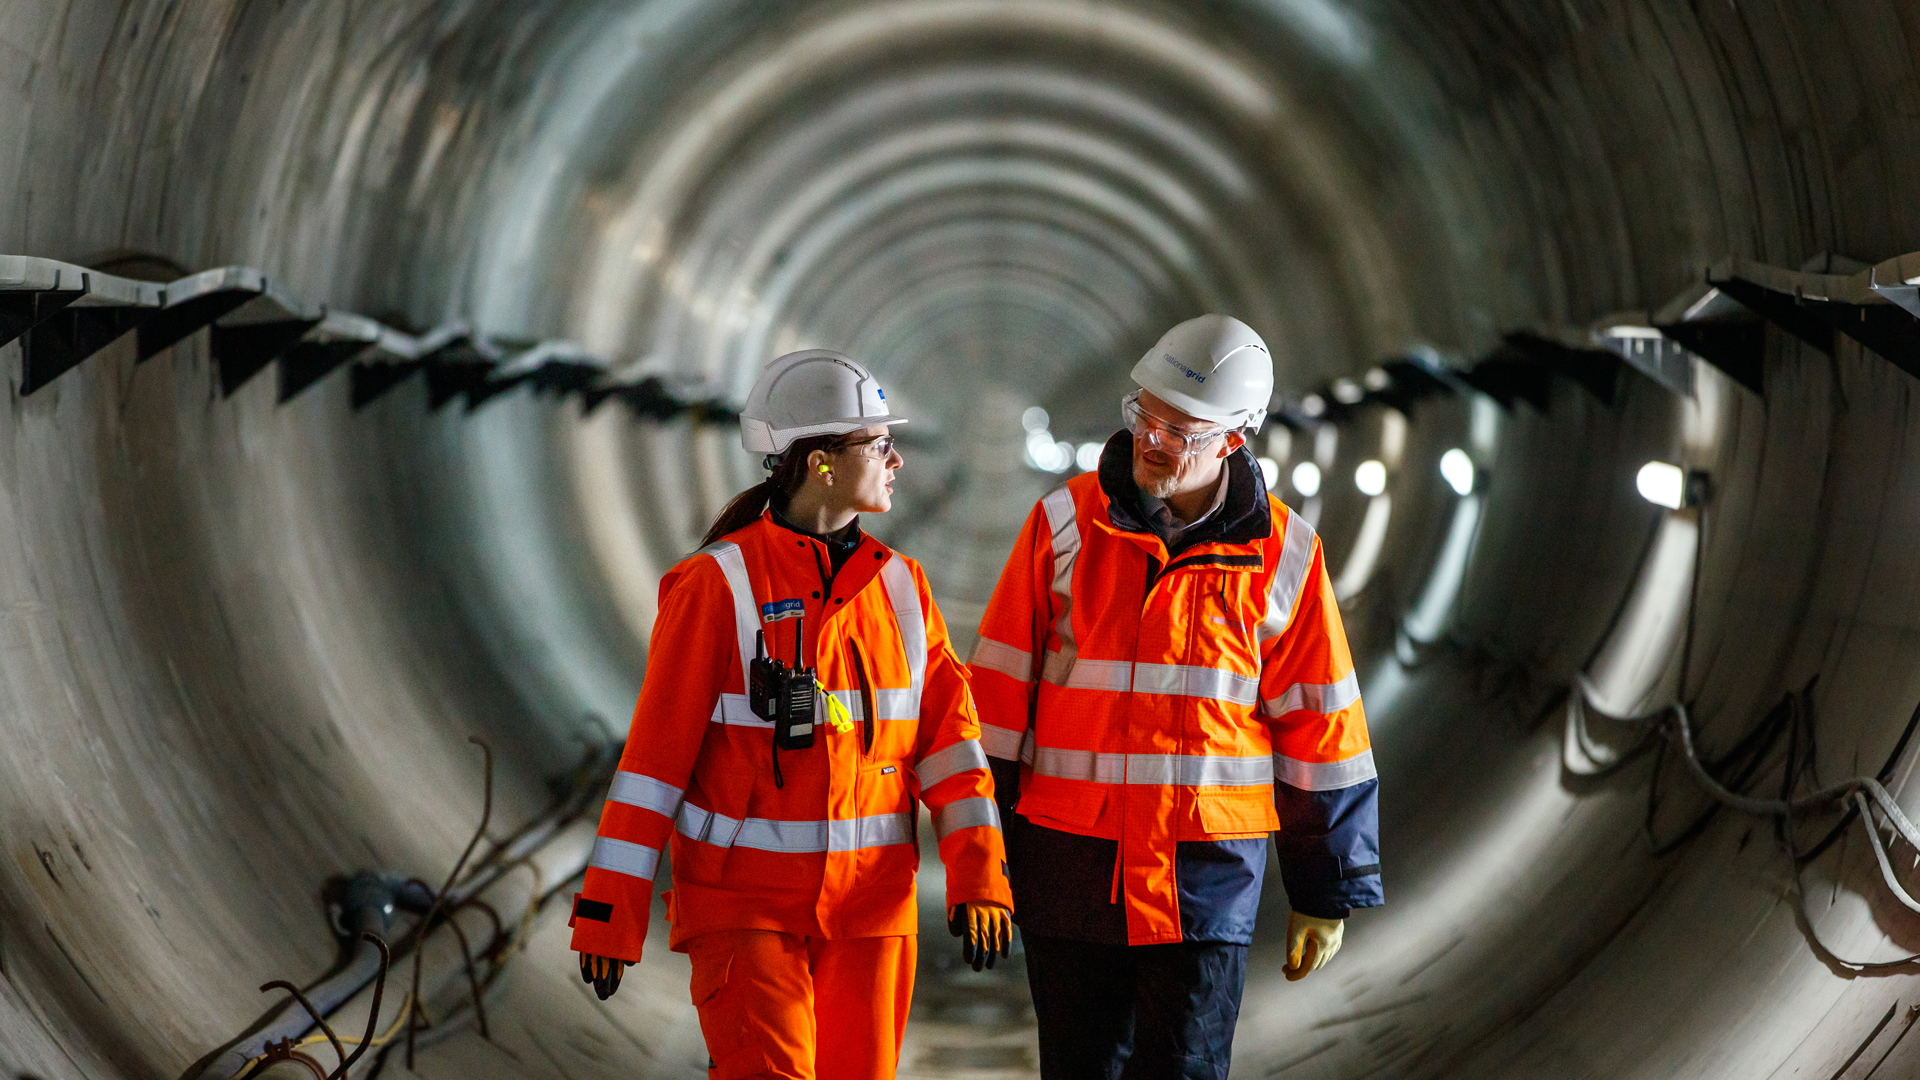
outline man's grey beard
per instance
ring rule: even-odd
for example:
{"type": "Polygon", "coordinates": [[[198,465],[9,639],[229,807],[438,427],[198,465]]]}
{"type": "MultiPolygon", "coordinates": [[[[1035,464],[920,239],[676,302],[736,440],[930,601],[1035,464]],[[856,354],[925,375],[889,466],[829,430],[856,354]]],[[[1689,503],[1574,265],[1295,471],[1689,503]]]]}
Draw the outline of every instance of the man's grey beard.
{"type": "Polygon", "coordinates": [[[1141,470],[1136,469],[1134,478],[1138,489],[1145,495],[1164,500],[1174,493],[1178,487],[1178,474],[1158,474],[1143,480],[1141,470]]]}

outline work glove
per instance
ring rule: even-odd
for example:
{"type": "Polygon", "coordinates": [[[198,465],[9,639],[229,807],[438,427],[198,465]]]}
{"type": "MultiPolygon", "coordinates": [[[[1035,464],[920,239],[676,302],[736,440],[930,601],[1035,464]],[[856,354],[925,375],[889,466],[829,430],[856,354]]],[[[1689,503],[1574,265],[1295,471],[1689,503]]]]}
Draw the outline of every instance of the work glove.
{"type": "Polygon", "coordinates": [[[1283,971],[1288,981],[1297,981],[1326,964],[1341,947],[1344,929],[1344,920],[1319,918],[1295,911],[1290,913],[1288,929],[1288,962],[1283,971]]]}
{"type": "Polygon", "coordinates": [[[582,981],[591,984],[600,1000],[607,1000],[617,991],[624,969],[629,962],[582,952],[579,956],[582,981]]]}
{"type": "Polygon", "coordinates": [[[1010,910],[990,901],[957,904],[950,910],[949,929],[952,936],[961,937],[963,962],[971,966],[974,971],[993,968],[996,956],[1010,956],[1012,929],[1010,910]]]}

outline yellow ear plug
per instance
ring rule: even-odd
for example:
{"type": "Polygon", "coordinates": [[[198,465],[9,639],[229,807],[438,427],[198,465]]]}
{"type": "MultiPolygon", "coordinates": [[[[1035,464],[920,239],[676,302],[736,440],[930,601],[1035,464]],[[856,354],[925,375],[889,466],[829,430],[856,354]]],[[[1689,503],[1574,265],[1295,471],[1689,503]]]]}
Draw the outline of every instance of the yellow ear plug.
{"type": "Polygon", "coordinates": [[[830,471],[830,466],[824,463],[823,463],[818,466],[818,472],[822,474],[828,474],[830,471]]]}

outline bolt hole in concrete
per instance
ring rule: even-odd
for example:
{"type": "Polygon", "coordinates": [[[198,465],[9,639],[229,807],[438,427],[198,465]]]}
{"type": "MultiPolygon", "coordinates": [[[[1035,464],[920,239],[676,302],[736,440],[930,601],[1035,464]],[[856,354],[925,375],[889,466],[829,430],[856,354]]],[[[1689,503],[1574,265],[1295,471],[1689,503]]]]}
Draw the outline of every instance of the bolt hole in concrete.
{"type": "MultiPolygon", "coordinates": [[[[659,583],[729,496],[761,475],[724,421],[766,359],[797,347],[833,346],[869,362],[907,415],[895,512],[862,524],[924,563],[962,657],[1026,514],[1113,433],[1129,367],[1165,327],[1207,309],[1234,313],[1274,346],[1280,390],[1255,448],[1272,491],[1313,522],[1358,665],[1381,778],[1386,908],[1354,914],[1333,965],[1296,984],[1280,976],[1287,897],[1269,872],[1235,1050],[1235,1074],[1278,1078],[1920,1076],[1913,1018],[1909,721],[1920,692],[1915,282],[1920,282],[1920,14],[1909,1],[1493,0],[839,0],[766,6],[745,0],[309,3],[7,0],[0,17],[0,254],[52,260],[103,280],[38,288],[1,282],[0,657],[0,1074],[23,1080],[180,1077],[261,1020],[263,981],[313,986],[360,960],[327,919],[325,883],[372,871],[439,884],[474,830],[482,794],[469,735],[496,748],[493,842],[556,822],[456,923],[475,949],[513,942],[469,974],[455,933],[428,941],[414,1072],[429,1079],[702,1077],[686,962],[657,931],[614,999],[597,1001],[567,955],[566,898],[592,834],[550,816],[589,747],[619,740],[648,665],[677,663],[672,642],[651,641],[659,583]],[[228,268],[263,302],[146,353],[139,329],[185,273],[228,268]],[[1864,773],[1846,798],[1779,814],[1706,793],[1777,802],[1864,773]],[[432,349],[402,357],[382,325],[432,349]]],[[[902,1076],[1033,1077],[1037,1045],[1018,961],[980,977],[955,965],[928,863],[919,986],[902,1076]]],[[[411,992],[411,967],[372,1019],[384,1035],[411,992]]],[[[330,1024],[358,1038],[372,1003],[354,997],[330,1024]]],[[[355,1080],[405,1067],[384,1047],[359,1059],[355,1080]]]]}

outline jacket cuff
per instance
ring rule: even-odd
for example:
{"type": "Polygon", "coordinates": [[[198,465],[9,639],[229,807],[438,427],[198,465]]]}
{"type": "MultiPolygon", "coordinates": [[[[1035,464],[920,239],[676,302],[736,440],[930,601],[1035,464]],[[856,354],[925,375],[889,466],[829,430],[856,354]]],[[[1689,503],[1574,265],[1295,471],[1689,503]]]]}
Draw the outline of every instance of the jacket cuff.
{"type": "Polygon", "coordinates": [[[1379,864],[1351,866],[1338,857],[1327,855],[1306,856],[1284,856],[1279,858],[1283,884],[1293,910],[1320,918],[1346,918],[1353,908],[1382,906],[1385,901],[1379,864]]]}
{"type": "Polygon", "coordinates": [[[606,879],[628,877],[596,868],[589,868],[582,890],[574,896],[568,924],[573,929],[571,947],[575,951],[636,963],[640,961],[649,921],[652,883],[629,878],[636,883],[626,887],[606,879]]]}

